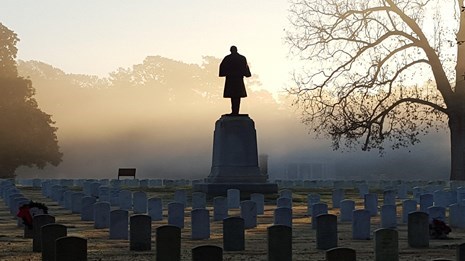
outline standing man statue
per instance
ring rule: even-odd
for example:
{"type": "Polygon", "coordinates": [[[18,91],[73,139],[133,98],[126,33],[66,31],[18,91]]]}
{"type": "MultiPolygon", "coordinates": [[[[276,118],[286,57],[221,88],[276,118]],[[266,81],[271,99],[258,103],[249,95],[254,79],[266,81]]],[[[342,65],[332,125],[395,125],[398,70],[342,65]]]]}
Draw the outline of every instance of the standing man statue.
{"type": "Polygon", "coordinates": [[[236,46],[231,46],[230,49],[231,54],[227,55],[222,61],[220,65],[219,72],[219,77],[226,77],[223,98],[231,98],[231,107],[232,111],[231,115],[238,115],[240,107],[240,99],[243,97],[247,97],[247,93],[244,85],[243,77],[250,77],[251,75],[247,62],[246,58],[238,53],[236,46]]]}

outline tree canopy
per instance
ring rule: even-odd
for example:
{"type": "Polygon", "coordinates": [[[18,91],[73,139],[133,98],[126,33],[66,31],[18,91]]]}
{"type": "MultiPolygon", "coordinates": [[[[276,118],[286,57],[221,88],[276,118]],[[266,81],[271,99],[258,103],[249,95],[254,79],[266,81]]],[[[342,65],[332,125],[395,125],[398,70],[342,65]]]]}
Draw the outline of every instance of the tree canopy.
{"type": "Polygon", "coordinates": [[[30,80],[18,76],[16,64],[15,60],[17,52],[15,45],[19,40],[16,34],[0,23],[0,127],[0,178],[12,178],[16,169],[20,166],[36,166],[40,168],[44,167],[49,163],[56,166],[61,162],[62,154],[59,150],[56,132],[57,130],[51,116],[40,110],[34,97],[35,91],[30,80]]]}
{"type": "Polygon", "coordinates": [[[444,121],[448,119],[448,126],[451,133],[451,179],[465,179],[465,132],[465,87],[464,26],[463,1],[400,0],[348,1],[326,0],[294,0],[289,13],[291,25],[286,38],[292,50],[308,64],[303,73],[295,74],[296,87],[288,90],[295,98],[295,104],[301,106],[303,122],[310,125],[315,132],[331,137],[335,149],[342,145],[369,150],[375,148],[383,151],[388,143],[394,149],[418,143],[420,135],[432,128],[445,127],[444,121]]]}

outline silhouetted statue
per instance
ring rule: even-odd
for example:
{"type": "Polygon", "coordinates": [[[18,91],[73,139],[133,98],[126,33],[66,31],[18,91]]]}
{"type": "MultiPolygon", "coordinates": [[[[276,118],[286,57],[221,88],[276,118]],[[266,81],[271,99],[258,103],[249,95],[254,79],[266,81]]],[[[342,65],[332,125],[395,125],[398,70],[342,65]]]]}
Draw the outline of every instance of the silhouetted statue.
{"type": "Polygon", "coordinates": [[[223,98],[231,98],[231,107],[232,111],[231,115],[238,115],[240,107],[240,99],[243,97],[247,97],[247,93],[244,85],[243,77],[250,77],[251,75],[247,62],[246,58],[238,53],[236,45],[230,47],[231,54],[227,55],[222,61],[220,65],[219,72],[219,77],[226,77],[223,98]]]}

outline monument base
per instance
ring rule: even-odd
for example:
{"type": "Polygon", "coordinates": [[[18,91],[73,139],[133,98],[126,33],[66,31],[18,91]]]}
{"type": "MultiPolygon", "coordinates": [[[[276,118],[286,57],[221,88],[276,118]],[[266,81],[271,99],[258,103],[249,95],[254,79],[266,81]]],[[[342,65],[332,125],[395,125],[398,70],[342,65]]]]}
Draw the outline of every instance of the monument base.
{"type": "Polygon", "coordinates": [[[244,193],[260,193],[264,194],[277,193],[278,189],[277,184],[267,183],[268,177],[266,174],[261,172],[258,162],[258,155],[255,125],[252,119],[246,114],[240,114],[238,115],[223,115],[215,124],[213,147],[213,155],[211,171],[204,183],[194,185],[194,191],[201,191],[211,196],[226,195],[228,189],[237,189],[244,193]]]}
{"type": "Polygon", "coordinates": [[[201,183],[199,184],[195,184],[193,188],[194,191],[203,192],[211,196],[227,196],[227,189],[238,189],[242,193],[254,193],[269,194],[273,194],[278,192],[278,185],[274,183],[201,183]]]}

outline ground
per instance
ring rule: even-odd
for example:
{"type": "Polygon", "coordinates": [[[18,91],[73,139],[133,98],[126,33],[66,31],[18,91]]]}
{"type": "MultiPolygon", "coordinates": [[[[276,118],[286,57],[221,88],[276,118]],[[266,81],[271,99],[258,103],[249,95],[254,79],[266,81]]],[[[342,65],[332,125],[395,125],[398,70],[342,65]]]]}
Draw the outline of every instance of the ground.
{"type": "MultiPolygon", "coordinates": [[[[39,188],[19,187],[25,196],[37,201],[45,203],[49,208],[50,214],[55,216],[56,222],[68,226],[68,236],[78,236],[88,239],[88,260],[155,260],[155,231],[156,227],[167,224],[166,209],[164,213],[164,220],[152,222],[152,250],[144,252],[129,251],[129,241],[123,240],[109,240],[109,229],[93,229],[93,221],[81,221],[79,215],[63,208],[56,203],[42,196],[39,188]]],[[[331,208],[330,190],[307,190],[301,189],[294,191],[293,224],[293,260],[325,260],[325,251],[316,249],[315,230],[311,229],[310,219],[306,214],[306,195],[311,192],[319,192],[322,196],[322,201],[326,202],[331,208]]],[[[12,217],[0,198],[0,260],[41,260],[41,253],[32,253],[32,239],[23,239],[23,228],[18,228],[16,219],[12,217]]],[[[414,249],[407,246],[407,226],[403,224],[398,224],[400,260],[417,261],[431,260],[438,258],[447,258],[455,260],[456,246],[465,241],[465,229],[453,228],[447,240],[431,240],[429,249],[414,249]]],[[[268,195],[266,199],[265,214],[258,216],[258,227],[246,230],[246,250],[237,252],[224,252],[224,260],[267,260],[267,247],[266,228],[273,223],[273,212],[276,195],[268,195]]],[[[222,222],[216,221],[211,223],[211,238],[207,240],[190,240],[190,213],[188,208],[186,212],[185,227],[182,231],[182,260],[191,260],[191,248],[201,245],[213,245],[222,246],[222,222]]],[[[374,240],[351,240],[351,223],[342,223],[338,222],[338,246],[356,249],[357,253],[357,260],[374,260],[374,240]]],[[[149,197],[162,197],[165,206],[174,197],[173,189],[145,189],[149,197]]],[[[363,208],[362,201],[355,191],[346,190],[346,199],[356,200],[356,209],[363,208]]],[[[371,219],[372,232],[379,227],[380,221],[378,216],[371,219]]],[[[397,199],[398,209],[398,217],[401,216],[401,201],[397,199]]],[[[239,215],[239,210],[230,210],[229,216],[239,215]]],[[[338,214],[339,209],[329,209],[330,214],[338,214]]],[[[208,207],[211,217],[213,212],[212,207],[208,207]]],[[[210,200],[208,206],[212,205],[210,200]]]]}

